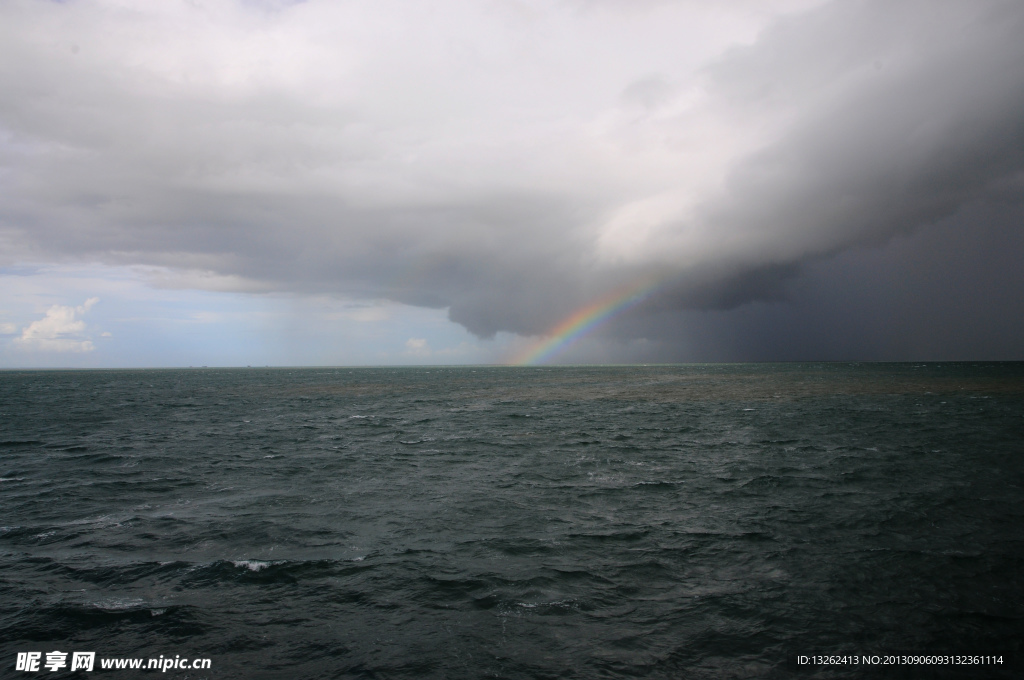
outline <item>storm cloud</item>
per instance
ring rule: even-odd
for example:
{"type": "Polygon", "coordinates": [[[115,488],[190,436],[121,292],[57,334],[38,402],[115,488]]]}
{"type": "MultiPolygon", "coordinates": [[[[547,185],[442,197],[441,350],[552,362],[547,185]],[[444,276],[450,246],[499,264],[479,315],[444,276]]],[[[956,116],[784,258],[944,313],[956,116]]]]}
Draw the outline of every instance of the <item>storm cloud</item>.
{"type": "MultiPolygon", "coordinates": [[[[751,309],[796,295],[812,301],[806,280],[867,290],[850,269],[861,253],[937,230],[933,241],[955,253],[1020,227],[1024,172],[1024,5],[1018,2],[610,2],[505,0],[406,2],[24,2],[0,5],[0,241],[5,262],[80,261],[169,267],[200,288],[209,280],[241,291],[327,294],[440,308],[476,335],[542,333],[576,307],[636,280],[660,280],[658,293],[606,332],[623,342],[648,338],[663,356],[689,356],[668,348],[695,311],[749,310],[720,328],[775,340],[780,319],[751,321],[751,309]],[[1002,226],[979,229],[970,216],[1002,226]]],[[[966,278],[988,266],[980,255],[964,263],[966,278]]]]}

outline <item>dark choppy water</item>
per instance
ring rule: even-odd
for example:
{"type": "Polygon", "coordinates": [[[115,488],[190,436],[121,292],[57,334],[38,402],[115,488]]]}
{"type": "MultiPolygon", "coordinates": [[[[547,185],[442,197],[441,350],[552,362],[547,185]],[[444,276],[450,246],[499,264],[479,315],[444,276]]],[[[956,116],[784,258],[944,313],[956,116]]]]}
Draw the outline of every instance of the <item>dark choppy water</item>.
{"type": "MultiPolygon", "coordinates": [[[[0,373],[0,648],[3,672],[13,674],[16,651],[94,650],[98,657],[202,656],[212,658],[211,672],[170,671],[162,677],[271,678],[528,678],[827,677],[864,674],[864,670],[795,669],[786,659],[795,654],[998,653],[1019,661],[1024,631],[1024,364],[792,364],[574,368],[276,369],[0,373]]],[[[1020,665],[972,669],[970,676],[1018,677],[1020,665]]],[[[106,671],[100,676],[134,677],[130,671],[106,671]]]]}

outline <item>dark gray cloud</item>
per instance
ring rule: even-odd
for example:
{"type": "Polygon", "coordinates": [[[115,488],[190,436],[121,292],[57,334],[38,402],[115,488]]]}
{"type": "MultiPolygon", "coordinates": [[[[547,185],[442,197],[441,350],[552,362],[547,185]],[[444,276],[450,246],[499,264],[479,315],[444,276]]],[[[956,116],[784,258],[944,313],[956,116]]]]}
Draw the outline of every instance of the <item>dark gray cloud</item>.
{"type": "Polygon", "coordinates": [[[684,272],[675,300],[688,306],[728,307],[766,297],[803,263],[864,243],[878,243],[949,216],[968,203],[993,199],[1019,190],[1024,161],[1024,55],[1024,46],[1014,37],[1024,26],[1023,13],[1008,5],[981,6],[903,3],[883,6],[866,3],[836,4],[777,25],[750,48],[737,51],[711,69],[714,84],[742,109],[797,107],[798,112],[779,140],[741,160],[730,171],[723,196],[702,207],[704,229],[733,244],[727,255],[684,272]],[[690,281],[701,274],[710,281],[721,280],[719,296],[690,281]]]}
{"type": "Polygon", "coordinates": [[[735,361],[872,360],[1024,360],[1024,270],[1019,264],[1024,248],[1024,203],[1001,201],[967,207],[927,228],[900,235],[884,244],[857,247],[810,264],[778,286],[775,300],[746,304],[727,311],[636,310],[619,318],[619,324],[607,327],[602,337],[574,348],[562,358],[567,361],[610,360],[652,362],[735,361]]]}
{"type": "MultiPolygon", "coordinates": [[[[484,338],[500,331],[539,334],[576,307],[633,281],[656,275],[667,283],[648,303],[606,330],[611,346],[660,357],[685,357],[678,324],[686,321],[691,344],[713,354],[730,332],[737,338],[721,356],[767,358],[751,348],[774,347],[772,357],[829,345],[781,332],[780,303],[800,318],[840,319],[830,308],[853,308],[874,294],[856,278],[871,269],[846,259],[902,237],[954,257],[989,232],[961,216],[1020,199],[1024,166],[1024,10],[1020,2],[836,2],[768,5],[653,2],[638,8],[618,3],[453,2],[414,10],[401,3],[239,3],[225,1],[193,6],[8,3],[0,11],[0,235],[8,263],[70,259],[173,267],[234,277],[240,290],[331,294],[449,309],[450,318],[484,338]],[[950,234],[932,241],[922,236],[940,222],[950,234]],[[799,287],[817,280],[814,296],[799,287]]],[[[927,304],[967,315],[936,281],[927,304]]],[[[966,280],[993,267],[978,259],[956,265],[966,280]]],[[[1004,234],[1020,227],[1000,217],[1004,234]]],[[[964,346],[954,333],[944,346],[964,346]]]]}

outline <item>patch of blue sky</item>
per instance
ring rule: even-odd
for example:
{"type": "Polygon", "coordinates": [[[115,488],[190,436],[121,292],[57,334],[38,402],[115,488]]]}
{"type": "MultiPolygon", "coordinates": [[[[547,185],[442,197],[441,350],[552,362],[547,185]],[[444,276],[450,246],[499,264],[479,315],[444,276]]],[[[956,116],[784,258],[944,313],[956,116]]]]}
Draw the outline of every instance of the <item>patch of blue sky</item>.
{"type": "Polygon", "coordinates": [[[166,270],[100,265],[21,266],[0,268],[0,368],[208,366],[403,365],[486,363],[501,361],[515,337],[502,335],[493,340],[480,340],[447,319],[447,310],[417,308],[386,301],[355,301],[323,296],[208,290],[168,286],[177,279],[166,270]]]}

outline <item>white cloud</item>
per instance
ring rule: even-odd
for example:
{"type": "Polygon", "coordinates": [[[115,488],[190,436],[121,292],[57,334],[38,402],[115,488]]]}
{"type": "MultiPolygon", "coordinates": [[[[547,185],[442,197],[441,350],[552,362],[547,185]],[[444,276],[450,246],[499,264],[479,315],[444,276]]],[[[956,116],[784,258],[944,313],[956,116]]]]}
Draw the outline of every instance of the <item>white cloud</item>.
{"type": "Polygon", "coordinates": [[[86,328],[85,322],[79,318],[98,302],[99,298],[94,297],[88,299],[80,306],[53,305],[46,313],[44,318],[33,322],[24,328],[20,337],[13,340],[17,345],[26,349],[51,352],[88,352],[95,349],[94,344],[83,335],[86,328]]]}
{"type": "Polygon", "coordinates": [[[346,309],[339,315],[349,320],[364,323],[374,323],[384,321],[390,318],[389,305],[373,304],[367,304],[365,305],[354,305],[346,309]]]}
{"type": "Polygon", "coordinates": [[[430,356],[432,352],[427,340],[422,338],[409,338],[405,343],[406,349],[404,354],[408,356],[425,357],[430,356]]]}

